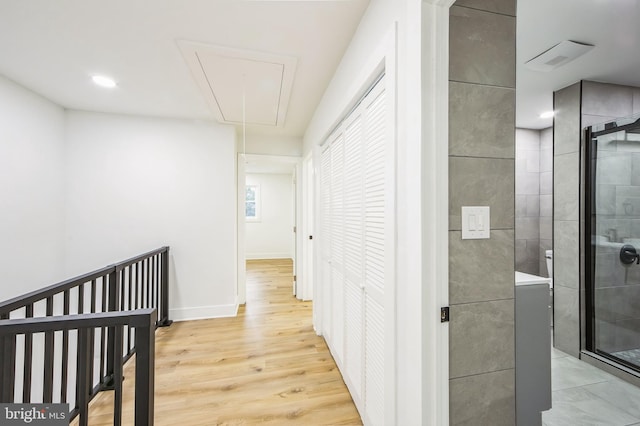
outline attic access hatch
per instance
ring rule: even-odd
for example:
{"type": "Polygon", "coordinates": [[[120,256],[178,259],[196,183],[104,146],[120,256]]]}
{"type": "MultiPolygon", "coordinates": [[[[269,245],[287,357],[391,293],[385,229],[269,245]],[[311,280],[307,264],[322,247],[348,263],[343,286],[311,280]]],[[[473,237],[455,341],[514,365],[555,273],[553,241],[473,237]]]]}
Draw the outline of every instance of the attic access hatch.
{"type": "Polygon", "coordinates": [[[281,56],[272,54],[197,43],[180,41],[178,44],[195,79],[206,98],[218,121],[230,124],[243,124],[243,94],[246,114],[246,124],[280,127],[284,125],[296,68],[297,61],[294,57],[281,56]]]}

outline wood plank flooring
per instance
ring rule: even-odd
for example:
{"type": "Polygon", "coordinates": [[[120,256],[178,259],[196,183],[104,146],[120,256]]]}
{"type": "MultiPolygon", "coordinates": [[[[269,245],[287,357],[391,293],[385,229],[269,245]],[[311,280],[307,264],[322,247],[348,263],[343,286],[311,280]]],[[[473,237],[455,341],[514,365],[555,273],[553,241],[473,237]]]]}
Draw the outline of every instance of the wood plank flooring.
{"type": "MultiPolygon", "coordinates": [[[[247,262],[247,305],[239,309],[238,317],[175,323],[170,327],[157,330],[156,338],[155,425],[356,425],[362,425],[361,420],[348,391],[323,339],[317,336],[312,327],[312,302],[300,302],[292,296],[292,260],[253,260],[247,262]]],[[[102,392],[91,405],[90,425],[112,425],[113,392],[102,392]]],[[[125,368],[123,424],[133,425],[134,359],[125,368]]]]}

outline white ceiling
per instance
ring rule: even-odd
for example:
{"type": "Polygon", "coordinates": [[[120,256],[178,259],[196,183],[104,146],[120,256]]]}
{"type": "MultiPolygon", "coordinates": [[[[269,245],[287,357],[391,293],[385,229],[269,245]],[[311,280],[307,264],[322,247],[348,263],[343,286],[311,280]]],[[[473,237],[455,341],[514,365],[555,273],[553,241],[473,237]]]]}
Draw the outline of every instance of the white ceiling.
{"type": "Polygon", "coordinates": [[[517,35],[517,79],[516,96],[517,100],[516,123],[518,127],[538,129],[552,126],[552,119],[539,119],[539,113],[552,110],[552,95],[554,91],[574,83],[582,79],[636,86],[640,85],[640,2],[636,0],[518,0],[517,35]],[[538,72],[527,69],[522,64],[563,40],[571,40],[596,45],[593,49],[575,60],[550,72],[538,72]]]}
{"type": "MultiPolygon", "coordinates": [[[[67,108],[95,111],[211,120],[215,117],[178,47],[178,40],[250,50],[264,54],[295,58],[297,62],[284,126],[248,126],[247,135],[301,137],[370,0],[296,0],[282,1],[260,0],[113,0],[0,0],[0,73],[67,108]],[[110,91],[95,87],[88,78],[93,73],[109,74],[117,80],[118,88],[110,91]]],[[[539,113],[552,109],[552,92],[582,79],[640,86],[640,1],[634,0],[518,0],[517,85],[517,127],[548,128],[553,121],[538,118],[539,113]],[[532,71],[522,67],[525,62],[563,40],[571,40],[593,44],[595,48],[576,60],[548,73],[532,71]]]]}
{"type": "MultiPolygon", "coordinates": [[[[197,119],[213,119],[214,115],[181,53],[177,41],[184,40],[295,58],[297,62],[292,91],[284,127],[249,126],[247,133],[267,132],[272,134],[301,137],[368,4],[368,0],[315,1],[215,0],[0,0],[0,73],[30,89],[69,109],[197,119]],[[117,81],[119,87],[110,91],[95,87],[88,78],[93,73],[108,74],[117,81]]],[[[242,84],[237,84],[238,99],[242,93],[242,84]]]]}

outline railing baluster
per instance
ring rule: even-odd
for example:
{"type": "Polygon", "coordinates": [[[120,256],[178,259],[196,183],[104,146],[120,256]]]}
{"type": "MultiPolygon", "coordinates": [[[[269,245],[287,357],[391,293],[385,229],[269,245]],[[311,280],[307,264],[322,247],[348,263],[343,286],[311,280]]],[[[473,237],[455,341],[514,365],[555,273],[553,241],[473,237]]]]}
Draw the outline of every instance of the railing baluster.
{"type": "MultiPolygon", "coordinates": [[[[120,296],[120,303],[118,309],[115,309],[118,311],[127,309],[126,308],[126,268],[123,268],[120,272],[120,286],[119,290],[120,296]]],[[[117,352],[115,353],[119,356],[122,357],[122,353],[118,354],[117,352]]],[[[123,337],[124,339],[124,334],[123,337]]]]}
{"type": "Polygon", "coordinates": [[[77,313],[80,314],[84,313],[84,283],[79,285],[78,288],[78,309],[77,313]]]}
{"type": "Polygon", "coordinates": [[[141,283],[141,269],[140,262],[138,262],[134,265],[136,265],[136,293],[135,302],[136,309],[140,309],[141,302],[142,296],[140,293],[141,283]]]}
{"type": "Polygon", "coordinates": [[[97,296],[97,283],[96,279],[91,280],[90,297],[90,309],[91,313],[95,313],[96,311],[96,306],[97,300],[96,302],[97,296]]]}
{"type": "Polygon", "coordinates": [[[122,360],[123,344],[123,326],[117,326],[113,328],[114,342],[114,349],[116,354],[121,354],[113,359],[114,364],[112,365],[113,373],[114,399],[114,426],[121,426],[122,420],[122,392],[123,370],[122,360]]]}
{"type": "Polygon", "coordinates": [[[125,290],[126,282],[126,273],[125,269],[123,269],[118,273],[120,274],[119,281],[119,289],[118,289],[120,300],[120,304],[113,310],[115,311],[124,310],[125,306],[126,306],[125,302],[126,294],[125,290]]]}
{"type": "MultiPolygon", "coordinates": [[[[100,367],[101,382],[108,375],[106,365],[105,366],[107,347],[107,329],[104,327],[102,327],[100,337],[100,367]]],[[[111,274],[109,274],[109,279],[107,282],[107,276],[102,278],[102,312],[107,312],[108,297],[108,291],[109,283],[112,283],[111,274]]]]}
{"type": "MultiPolygon", "coordinates": [[[[10,358],[7,358],[9,354],[7,352],[5,355],[5,337],[2,335],[0,335],[0,403],[14,402],[12,401],[6,401],[5,396],[4,383],[9,382],[9,378],[5,376],[5,363],[10,361],[10,358]]],[[[0,313],[0,319],[2,320],[10,318],[8,313],[0,313]]]]}
{"type": "MultiPolygon", "coordinates": [[[[69,344],[69,330],[63,330],[61,365],[61,386],[60,403],[67,403],[68,385],[68,366],[69,344]]],[[[65,290],[63,298],[63,315],[69,315],[70,309],[70,294],[69,290],[65,290]]]]}
{"type": "MultiPolygon", "coordinates": [[[[45,332],[44,357],[44,368],[43,375],[44,379],[43,390],[43,403],[49,403],[53,401],[53,383],[54,361],[54,332],[52,331],[45,332]]],[[[46,316],[48,317],[53,316],[53,296],[51,296],[46,298],[46,316]]]]}
{"type": "MultiPolygon", "coordinates": [[[[114,374],[113,367],[116,362],[116,358],[122,359],[122,349],[119,353],[115,349],[116,344],[115,339],[115,327],[109,327],[107,331],[108,335],[107,341],[106,362],[106,370],[104,376],[107,380],[104,384],[106,388],[110,388],[114,385],[113,378],[114,374]]],[[[109,276],[108,310],[112,312],[119,310],[118,302],[120,299],[119,294],[121,286],[121,282],[122,270],[117,267],[109,276]]],[[[103,361],[101,357],[101,366],[103,361]]]]}
{"type": "Polygon", "coordinates": [[[148,257],[146,260],[146,279],[145,283],[146,295],[146,308],[150,308],[150,260],[148,257]]]}
{"type": "MultiPolygon", "coordinates": [[[[133,265],[130,265],[128,269],[128,310],[132,310],[132,277],[133,265]]],[[[127,326],[127,354],[131,353],[132,345],[132,340],[131,326],[127,326]]]]}
{"type": "MultiPolygon", "coordinates": [[[[5,403],[14,403],[15,374],[16,360],[16,334],[4,336],[0,341],[3,345],[0,349],[2,353],[0,368],[0,402],[5,403]]],[[[2,317],[3,319],[8,318],[8,314],[6,317],[2,317]]]]}
{"type": "Polygon", "coordinates": [[[152,260],[153,269],[152,280],[151,284],[152,298],[152,307],[157,309],[156,286],[158,279],[158,267],[157,256],[153,256],[153,262],[152,260]]]}
{"type": "MultiPolygon", "coordinates": [[[[24,353],[23,378],[23,390],[22,403],[31,403],[32,368],[33,333],[24,333],[24,340],[25,344],[24,353]]],[[[33,304],[30,304],[25,307],[25,318],[32,318],[34,314],[34,308],[33,304]]]]}
{"type": "Polygon", "coordinates": [[[155,270],[155,276],[153,285],[155,298],[154,305],[155,310],[156,308],[156,324],[160,323],[159,294],[160,290],[159,286],[160,278],[160,254],[154,256],[155,270]]]}
{"type": "Polygon", "coordinates": [[[93,346],[93,340],[90,335],[90,328],[79,328],[78,333],[77,358],[77,375],[76,398],[76,403],[79,414],[79,426],[88,426],[88,407],[91,391],[91,386],[90,382],[91,378],[90,366],[93,364],[91,355],[90,347],[93,346]]]}

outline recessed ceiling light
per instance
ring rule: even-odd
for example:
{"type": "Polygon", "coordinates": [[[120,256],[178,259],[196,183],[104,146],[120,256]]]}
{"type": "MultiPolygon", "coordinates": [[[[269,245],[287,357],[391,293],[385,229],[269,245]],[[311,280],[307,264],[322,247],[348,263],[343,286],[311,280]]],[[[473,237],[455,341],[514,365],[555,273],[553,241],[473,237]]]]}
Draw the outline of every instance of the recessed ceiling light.
{"type": "Polygon", "coordinates": [[[539,117],[543,119],[550,118],[554,117],[555,113],[554,111],[548,111],[541,113],[539,117]]]}
{"type": "Polygon", "coordinates": [[[112,88],[116,87],[116,82],[111,78],[106,76],[100,75],[92,75],[92,80],[96,85],[107,88],[112,88]]]}

